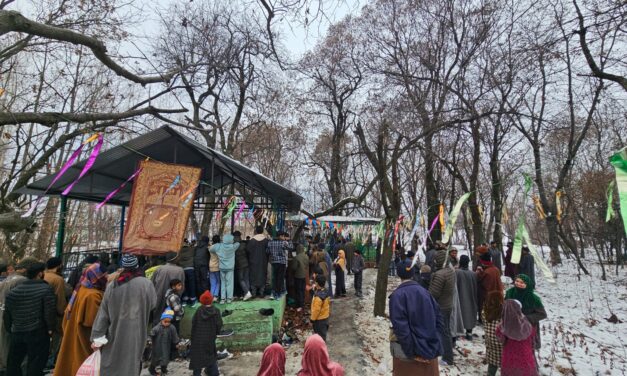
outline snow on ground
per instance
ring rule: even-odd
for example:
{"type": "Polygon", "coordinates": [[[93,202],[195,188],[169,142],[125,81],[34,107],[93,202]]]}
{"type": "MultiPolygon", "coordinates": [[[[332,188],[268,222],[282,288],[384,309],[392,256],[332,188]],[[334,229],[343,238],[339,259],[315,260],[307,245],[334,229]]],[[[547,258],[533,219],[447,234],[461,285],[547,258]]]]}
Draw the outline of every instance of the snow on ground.
{"type": "MultiPolygon", "coordinates": [[[[623,338],[627,331],[627,273],[620,269],[618,275],[606,268],[607,281],[602,281],[600,267],[595,261],[584,263],[592,276],[579,275],[574,260],[564,260],[563,265],[553,268],[556,278],[556,284],[548,283],[541,275],[537,275],[537,291],[547,310],[548,318],[542,322],[542,346],[539,360],[542,375],[627,375],[627,352],[623,338]],[[607,322],[613,312],[622,323],[607,322]]],[[[389,351],[389,319],[372,317],[374,298],[374,284],[377,269],[367,269],[364,276],[364,298],[360,303],[360,312],[355,318],[356,324],[366,329],[359,332],[364,343],[368,374],[391,375],[392,361],[389,351]]],[[[441,375],[485,375],[488,367],[482,363],[484,355],[483,332],[482,327],[476,327],[473,332],[477,336],[471,342],[460,338],[457,343],[456,365],[451,367],[441,367],[441,375]]],[[[397,277],[389,277],[388,293],[392,292],[400,282],[397,277]]]]}

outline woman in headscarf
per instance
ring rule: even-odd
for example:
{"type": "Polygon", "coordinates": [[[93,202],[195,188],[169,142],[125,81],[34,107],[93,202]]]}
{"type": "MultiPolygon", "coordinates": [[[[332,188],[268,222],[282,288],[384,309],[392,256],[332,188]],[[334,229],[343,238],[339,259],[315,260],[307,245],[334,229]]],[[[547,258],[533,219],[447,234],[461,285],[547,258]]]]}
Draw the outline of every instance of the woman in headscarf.
{"type": "Polygon", "coordinates": [[[504,343],[501,361],[501,374],[511,376],[538,376],[533,346],[533,338],[535,335],[535,329],[527,319],[521,310],[521,303],[513,299],[507,299],[503,306],[502,320],[496,329],[496,336],[504,343]]]}
{"type": "Polygon", "coordinates": [[[540,321],[547,318],[547,313],[539,296],[534,293],[535,286],[530,277],[524,274],[518,274],[514,283],[515,286],[506,291],[505,299],[514,299],[519,301],[522,305],[522,311],[530,323],[534,326],[536,333],[534,341],[534,349],[540,349],[541,343],[539,325],[540,321]]]}
{"type": "Polygon", "coordinates": [[[268,346],[264,351],[261,361],[261,364],[257,376],[284,376],[285,374],[286,355],[285,351],[281,345],[277,343],[275,343],[268,346]]]}
{"type": "Polygon", "coordinates": [[[334,261],[334,265],[336,280],[336,286],[335,297],[337,298],[342,297],[346,297],[345,280],[346,262],[346,258],[344,250],[340,249],[337,257],[334,261]]]}
{"type": "Polygon", "coordinates": [[[482,318],[484,325],[486,353],[486,361],[488,365],[488,376],[495,376],[497,371],[501,364],[501,361],[503,345],[496,336],[496,328],[501,323],[501,319],[503,308],[503,295],[498,291],[493,291],[488,294],[482,312],[482,318]]]}
{"type": "Polygon", "coordinates": [[[330,361],[326,345],[323,339],[319,335],[315,334],[308,338],[305,344],[301,365],[301,369],[296,376],[344,376],[344,369],[340,364],[330,361]]]}
{"type": "Polygon", "coordinates": [[[73,292],[64,314],[63,324],[63,337],[58,357],[54,371],[54,376],[75,375],[83,362],[92,352],[90,339],[91,329],[97,314],[107,282],[107,275],[103,270],[100,263],[93,263],[84,270],[79,282],[73,292]]]}

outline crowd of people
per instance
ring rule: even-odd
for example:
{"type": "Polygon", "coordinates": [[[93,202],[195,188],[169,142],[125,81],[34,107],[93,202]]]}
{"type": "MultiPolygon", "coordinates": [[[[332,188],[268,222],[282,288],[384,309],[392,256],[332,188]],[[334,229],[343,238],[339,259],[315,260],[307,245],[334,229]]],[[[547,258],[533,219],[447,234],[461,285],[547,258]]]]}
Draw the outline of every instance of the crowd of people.
{"type": "MultiPolygon", "coordinates": [[[[347,297],[346,274],[352,274],[354,295],[361,299],[364,259],[350,239],[336,238],[326,242],[308,236],[305,244],[292,244],[287,233],[279,232],[273,240],[265,235],[263,228],[256,228],[254,236],[244,240],[239,232],[213,237],[210,245],[208,237],[201,237],[197,243],[188,243],[178,252],[170,252],[164,257],[152,257],[142,262],[135,255],[123,254],[118,264],[93,256],[86,258],[65,282],[61,259],[52,256],[46,263],[27,257],[16,264],[0,266],[0,375],[43,375],[44,369],[53,370],[55,376],[73,375],[96,350],[100,355],[100,374],[113,376],[140,374],[148,336],[150,353],[149,374],[167,374],[169,362],[176,357],[180,338],[180,325],[187,307],[196,305],[193,317],[189,353],[189,368],[194,374],[219,375],[218,360],[224,355],[217,351],[216,338],[234,334],[224,329],[222,319],[228,312],[221,312],[214,304],[214,299],[227,305],[235,299],[283,299],[289,285],[297,313],[309,307],[308,315],[314,334],[306,342],[300,375],[342,375],[343,367],[330,361],[326,345],[332,300],[347,297]]],[[[436,242],[424,254],[425,263],[412,264],[413,252],[405,252],[400,246],[392,266],[402,283],[388,298],[394,375],[435,375],[441,367],[455,364],[454,344],[460,336],[473,341],[475,325],[483,325],[488,375],[495,375],[499,367],[502,375],[537,375],[534,351],[541,347],[539,322],[547,317],[541,300],[534,292],[535,280],[533,259],[525,248],[519,264],[511,264],[512,243],[508,244],[507,253],[503,256],[494,243],[477,247],[471,257],[459,254],[455,249],[436,242]],[[505,292],[501,277],[504,265],[504,274],[513,279],[514,286],[505,292]]],[[[258,375],[284,375],[285,351],[275,343],[265,350],[258,375]]]]}
{"type": "Polygon", "coordinates": [[[458,256],[457,250],[436,242],[425,253],[425,264],[413,263],[414,253],[400,250],[394,259],[395,274],[401,279],[401,283],[389,297],[389,314],[392,327],[390,336],[394,375],[438,375],[440,367],[453,365],[456,361],[453,349],[458,338],[463,336],[467,340],[474,340],[473,328],[478,324],[483,326],[487,369],[487,375],[494,376],[500,368],[501,375],[532,376],[539,375],[538,364],[534,352],[541,347],[539,322],[548,316],[539,296],[534,293],[535,275],[533,260],[528,249],[523,248],[520,264],[511,264],[513,244],[508,242],[505,257],[498,249],[495,242],[477,247],[472,254],[472,271],[470,267],[471,258],[467,255],[458,256]],[[504,264],[506,276],[513,280],[514,286],[505,291],[501,276],[504,264]]]}

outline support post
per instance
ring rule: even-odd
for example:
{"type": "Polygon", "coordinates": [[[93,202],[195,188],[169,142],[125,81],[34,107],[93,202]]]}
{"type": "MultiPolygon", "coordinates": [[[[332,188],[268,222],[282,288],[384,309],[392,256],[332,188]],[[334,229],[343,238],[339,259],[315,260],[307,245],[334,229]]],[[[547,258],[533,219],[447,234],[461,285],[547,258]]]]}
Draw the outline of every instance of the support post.
{"type": "Polygon", "coordinates": [[[123,252],[122,251],[123,242],[125,225],[125,216],[126,206],[122,205],[121,209],[120,228],[119,242],[118,249],[119,253],[123,252]]]}
{"type": "Polygon", "coordinates": [[[55,254],[56,257],[60,257],[63,253],[64,242],[67,211],[67,196],[60,196],[60,205],[59,220],[55,254]]]}

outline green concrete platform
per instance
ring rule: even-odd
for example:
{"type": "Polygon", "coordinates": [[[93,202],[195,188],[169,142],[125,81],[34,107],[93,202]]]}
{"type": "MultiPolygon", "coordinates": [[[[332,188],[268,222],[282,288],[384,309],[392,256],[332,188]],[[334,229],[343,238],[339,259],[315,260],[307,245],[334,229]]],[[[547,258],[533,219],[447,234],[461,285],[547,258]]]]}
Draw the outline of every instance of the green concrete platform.
{"type": "MultiPolygon", "coordinates": [[[[217,340],[217,345],[219,349],[226,348],[231,352],[236,351],[253,351],[262,350],[272,342],[272,335],[277,334],[281,326],[286,302],[285,296],[280,300],[274,300],[258,299],[246,301],[235,301],[230,304],[214,304],[222,313],[225,308],[233,312],[230,316],[223,317],[224,329],[233,329],[235,332],[232,336],[223,338],[217,340]],[[269,308],[274,309],[274,314],[272,317],[259,315],[259,310],[263,308],[269,308]]],[[[194,307],[185,307],[185,315],[181,323],[180,330],[181,337],[186,338],[191,338],[192,320],[194,314],[200,305],[196,304],[194,307]]]]}

